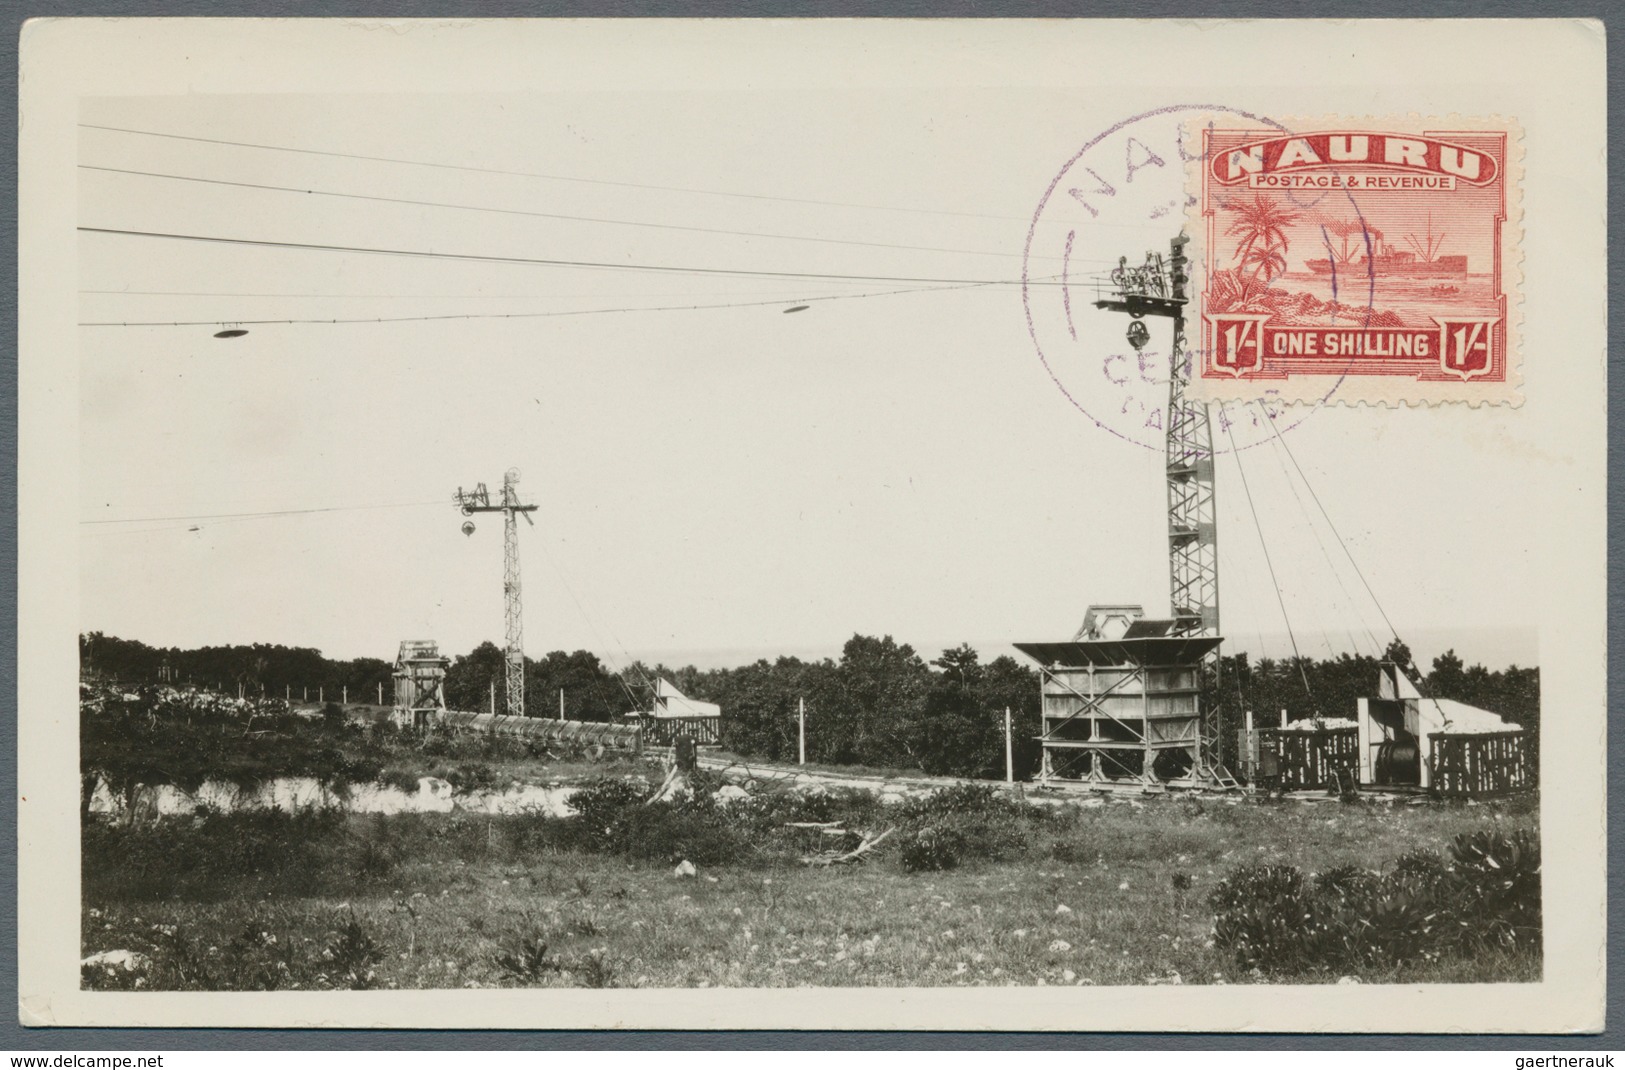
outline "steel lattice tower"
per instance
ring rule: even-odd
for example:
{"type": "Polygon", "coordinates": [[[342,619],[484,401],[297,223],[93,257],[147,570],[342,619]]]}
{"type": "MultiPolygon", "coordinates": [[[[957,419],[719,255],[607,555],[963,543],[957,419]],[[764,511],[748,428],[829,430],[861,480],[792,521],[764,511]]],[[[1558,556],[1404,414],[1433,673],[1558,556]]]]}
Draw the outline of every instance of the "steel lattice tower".
{"type": "MultiPolygon", "coordinates": [[[[512,716],[524,716],[525,698],[521,573],[516,519],[522,514],[531,526],[535,524],[530,515],[538,506],[521,504],[515,486],[519,480],[519,471],[512,467],[505,472],[500,504],[491,504],[485,484],[478,484],[473,492],[465,492],[459,487],[455,501],[465,516],[480,512],[503,512],[504,520],[505,681],[506,713],[512,716]]],[[[464,523],[464,534],[472,534],[473,524],[464,523]]]]}
{"type": "MultiPolygon", "coordinates": [[[[1220,635],[1215,505],[1214,457],[1209,411],[1205,403],[1186,400],[1190,360],[1185,348],[1183,311],[1173,317],[1173,338],[1165,446],[1171,606],[1178,634],[1210,636],[1220,635]]],[[[1176,254],[1175,265],[1181,264],[1182,254],[1176,254]]]]}
{"type": "MultiPolygon", "coordinates": [[[[1141,320],[1148,315],[1167,317],[1172,323],[1169,388],[1165,433],[1165,463],[1171,610],[1177,635],[1220,636],[1214,455],[1208,405],[1185,397],[1191,371],[1185,333],[1188,276],[1185,249],[1189,237],[1183,233],[1171,240],[1168,260],[1149,253],[1144,268],[1128,267],[1126,257],[1112,274],[1114,293],[1094,303],[1098,307],[1130,314],[1129,342],[1139,350],[1150,338],[1141,320]]],[[[1196,759],[1197,775],[1209,775],[1222,764],[1222,728],[1219,703],[1202,704],[1200,731],[1204,747],[1196,759]]],[[[1216,648],[1204,666],[1206,672],[1217,674],[1219,653],[1216,648]]]]}

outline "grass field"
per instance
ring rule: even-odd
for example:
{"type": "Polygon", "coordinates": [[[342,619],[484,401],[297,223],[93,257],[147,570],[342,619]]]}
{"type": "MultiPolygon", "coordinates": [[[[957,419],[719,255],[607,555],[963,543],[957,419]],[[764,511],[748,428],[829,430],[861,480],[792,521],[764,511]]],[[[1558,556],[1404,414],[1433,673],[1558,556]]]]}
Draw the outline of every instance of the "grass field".
{"type": "MultiPolygon", "coordinates": [[[[210,815],[139,829],[99,820],[86,827],[83,953],[122,949],[150,956],[151,968],[138,976],[87,971],[87,984],[158,988],[452,988],[531,985],[646,987],[884,986],[1336,982],[1342,973],[1310,968],[1264,978],[1213,944],[1214,912],[1207,899],[1220,880],[1243,865],[1288,864],[1310,875],[1346,865],[1379,868],[1414,850],[1440,852],[1460,833],[1536,829],[1533,800],[1466,806],[1227,801],[1216,798],[1124,800],[1083,807],[1017,807],[1002,811],[958,869],[908,873],[898,843],[921,815],[864,799],[836,807],[859,828],[904,827],[863,865],[813,868],[800,864],[804,836],[784,821],[809,816],[789,808],[754,810],[748,821],[709,810],[689,824],[651,826],[644,851],[595,847],[582,819],[436,814],[303,816],[210,815]],[[675,876],[673,856],[707,835],[723,836],[722,864],[700,863],[696,877],[675,876]]],[[[1538,944],[1479,950],[1469,957],[1428,957],[1359,974],[1361,982],[1539,980],[1538,944]]]]}

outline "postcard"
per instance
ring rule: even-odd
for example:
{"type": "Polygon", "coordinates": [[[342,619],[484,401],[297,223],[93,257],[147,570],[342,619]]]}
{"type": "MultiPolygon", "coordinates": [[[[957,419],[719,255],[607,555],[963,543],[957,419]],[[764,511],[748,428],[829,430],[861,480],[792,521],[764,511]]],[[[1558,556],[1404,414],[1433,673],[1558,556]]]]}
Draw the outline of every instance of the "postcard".
{"type": "Polygon", "coordinates": [[[1602,1028],[1605,948],[1605,50],[1601,25],[1581,20],[1320,21],[40,19],[21,36],[19,470],[19,1016],[24,1025],[1569,1033],[1602,1028]]]}

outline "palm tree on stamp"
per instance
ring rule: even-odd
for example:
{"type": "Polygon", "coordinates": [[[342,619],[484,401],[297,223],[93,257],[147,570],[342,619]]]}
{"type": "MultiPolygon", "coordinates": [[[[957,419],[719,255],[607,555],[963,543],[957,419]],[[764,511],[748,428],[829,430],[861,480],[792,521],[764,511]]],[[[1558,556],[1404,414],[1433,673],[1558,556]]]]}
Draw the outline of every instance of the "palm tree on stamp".
{"type": "Polygon", "coordinates": [[[1298,220],[1297,214],[1284,209],[1277,200],[1257,192],[1251,202],[1239,201],[1221,205],[1236,214],[1226,231],[1226,235],[1238,238],[1236,257],[1239,268],[1250,272],[1266,284],[1275,277],[1285,273],[1287,265],[1285,255],[1289,244],[1285,230],[1298,220]]]}

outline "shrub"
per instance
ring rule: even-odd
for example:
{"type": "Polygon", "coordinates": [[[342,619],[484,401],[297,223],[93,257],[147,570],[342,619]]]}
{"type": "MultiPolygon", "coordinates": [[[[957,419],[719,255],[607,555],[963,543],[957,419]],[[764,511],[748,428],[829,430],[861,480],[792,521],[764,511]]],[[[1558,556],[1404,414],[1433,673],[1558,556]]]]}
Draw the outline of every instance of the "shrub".
{"type": "Polygon", "coordinates": [[[1303,876],[1295,867],[1285,866],[1260,865],[1240,867],[1218,883],[1209,897],[1209,904],[1220,913],[1251,903],[1277,901],[1301,896],[1303,891],[1303,876]]]}
{"type": "Polygon", "coordinates": [[[505,946],[492,955],[492,964],[505,978],[527,985],[537,985],[549,975],[560,973],[561,963],[549,956],[550,942],[545,930],[533,929],[528,932],[514,934],[505,946]]]}
{"type": "Polygon", "coordinates": [[[949,870],[958,866],[965,850],[965,842],[963,836],[953,828],[944,826],[928,826],[908,834],[904,837],[900,858],[906,872],[925,872],[949,870]]]}
{"type": "Polygon", "coordinates": [[[466,793],[480,791],[492,791],[507,786],[509,779],[484,762],[460,763],[452,769],[437,769],[434,774],[449,782],[457,793],[466,793]]]}
{"type": "Polygon", "coordinates": [[[1213,934],[1215,946],[1232,952],[1239,966],[1279,972],[1304,970],[1317,959],[1322,935],[1301,873],[1293,866],[1243,866],[1219,882],[1208,898],[1216,913],[1213,934]]]}
{"type": "Polygon", "coordinates": [[[900,807],[900,815],[906,819],[933,819],[955,815],[1012,814],[1034,809],[1005,795],[1001,789],[990,784],[961,783],[939,789],[927,795],[906,800],[900,807]]]}
{"type": "Polygon", "coordinates": [[[750,816],[715,806],[708,791],[701,790],[679,800],[645,803],[650,787],[642,778],[597,778],[578,790],[569,800],[578,815],[560,822],[543,818],[522,835],[525,843],[541,842],[591,851],[673,862],[687,859],[697,864],[717,865],[739,860],[747,854],[753,838],[750,816]]]}
{"type": "Polygon", "coordinates": [[[742,816],[746,817],[763,830],[768,830],[794,822],[828,822],[836,819],[837,803],[830,795],[823,793],[804,793],[791,790],[758,792],[732,808],[742,816]]]}
{"type": "Polygon", "coordinates": [[[1449,870],[1442,858],[1436,853],[1423,850],[1416,850],[1399,857],[1395,862],[1393,868],[1394,873],[1427,884],[1436,884],[1448,879],[1449,870]]]}
{"type": "Polygon", "coordinates": [[[576,821],[586,845],[599,850],[612,849],[617,821],[629,808],[639,806],[650,793],[648,782],[640,778],[595,778],[575,791],[570,798],[570,804],[577,814],[576,821]]]}
{"type": "Polygon", "coordinates": [[[994,813],[982,814],[974,813],[944,818],[937,823],[937,827],[955,834],[959,839],[961,859],[1000,862],[1025,854],[1029,846],[1028,834],[1025,822],[1015,815],[994,813]]]}
{"type": "Polygon", "coordinates": [[[383,786],[397,789],[408,794],[414,794],[419,790],[420,773],[414,770],[393,768],[382,770],[377,778],[376,782],[383,786]]]}
{"type": "Polygon", "coordinates": [[[323,854],[342,843],[343,816],[333,811],[303,811],[294,815],[278,810],[255,810],[229,814],[212,813],[197,817],[163,819],[149,825],[129,826],[101,820],[93,815],[84,822],[82,843],[83,877],[86,894],[112,901],[163,899],[178,896],[207,901],[227,895],[245,879],[287,880],[308,888],[312,873],[320,873],[323,854]]]}
{"type": "Polygon", "coordinates": [[[1331,868],[1315,877],[1315,889],[1318,894],[1342,900],[1357,894],[1366,889],[1376,880],[1378,875],[1361,867],[1353,865],[1344,865],[1331,868]]]}
{"type": "Polygon", "coordinates": [[[330,963],[331,980],[356,991],[375,988],[376,976],[371,967],[385,956],[383,950],[357,918],[352,910],[346,922],[340,927],[324,951],[323,959],[330,963]]]}
{"type": "Polygon", "coordinates": [[[365,885],[381,882],[390,876],[395,869],[396,861],[394,853],[387,844],[376,838],[369,838],[362,842],[354,860],[354,872],[357,883],[365,885]]]}
{"type": "Polygon", "coordinates": [[[1542,924],[1541,891],[1541,855],[1538,837],[1527,830],[1518,830],[1509,836],[1497,831],[1458,835],[1449,848],[1454,870],[1465,887],[1461,909],[1477,922],[1466,935],[1470,940],[1483,940],[1506,946],[1539,943],[1542,924]]]}
{"type": "Polygon", "coordinates": [[[580,978],[583,986],[590,988],[605,988],[614,987],[616,971],[607,961],[602,952],[595,950],[575,964],[574,971],[580,978]]]}
{"type": "Polygon", "coordinates": [[[906,842],[917,846],[916,854],[926,860],[938,850],[928,845],[940,842],[952,861],[946,866],[926,865],[918,868],[944,868],[971,860],[1002,861],[1024,854],[1029,848],[1029,829],[1052,822],[1051,812],[1007,796],[1000,787],[984,784],[959,784],[937,790],[929,795],[908,800],[893,809],[910,834],[906,842]]]}
{"type": "Polygon", "coordinates": [[[1539,843],[1533,833],[1504,834],[1492,831],[1460,836],[1450,845],[1451,865],[1432,852],[1416,851],[1400,857],[1386,874],[1346,865],[1326,871],[1309,887],[1292,867],[1258,866],[1240,868],[1220,882],[1208,900],[1215,911],[1214,946],[1231,952],[1240,966],[1278,974],[1391,968],[1452,955],[1471,955],[1485,947],[1539,949],[1540,933],[1539,843]]]}
{"type": "Polygon", "coordinates": [[[716,865],[739,861],[746,853],[750,842],[739,825],[726,814],[713,808],[703,809],[665,803],[627,808],[611,827],[611,846],[615,851],[637,858],[676,862],[686,859],[696,864],[716,865]]]}

